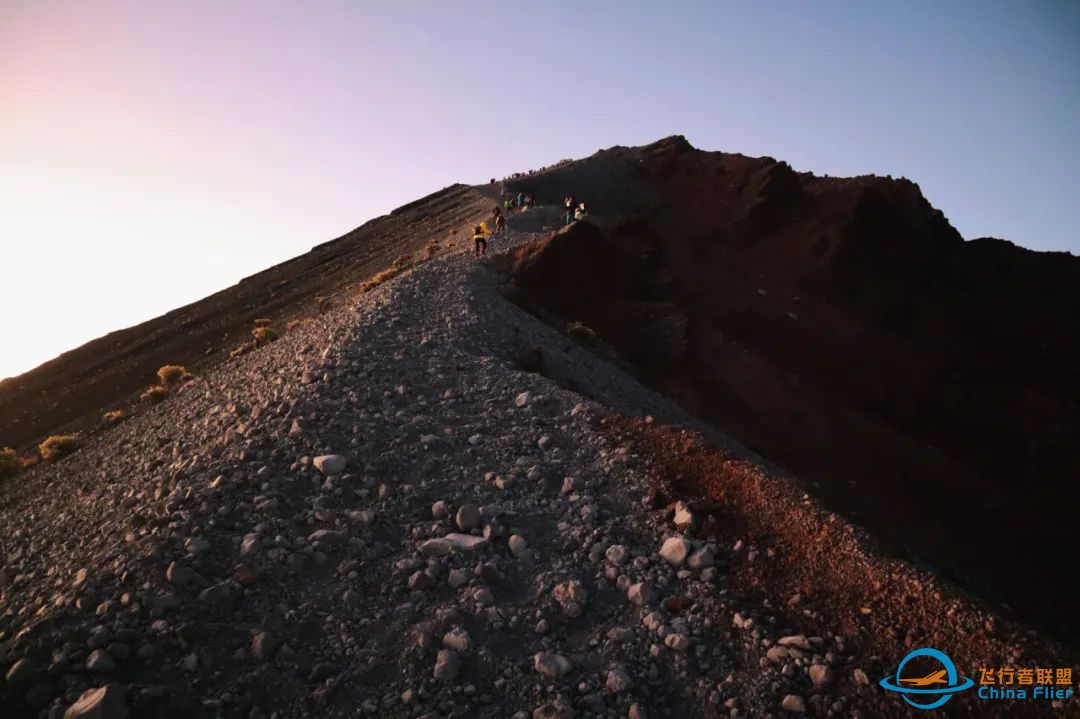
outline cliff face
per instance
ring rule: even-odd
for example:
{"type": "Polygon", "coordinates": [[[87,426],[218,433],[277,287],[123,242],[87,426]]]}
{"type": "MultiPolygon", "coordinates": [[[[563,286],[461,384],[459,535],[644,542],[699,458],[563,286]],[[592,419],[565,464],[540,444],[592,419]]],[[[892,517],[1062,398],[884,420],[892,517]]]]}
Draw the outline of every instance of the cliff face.
{"type": "Polygon", "coordinates": [[[797,173],[774,159],[695,151],[680,137],[641,148],[614,148],[541,177],[526,177],[516,185],[550,203],[569,191],[588,204],[597,224],[578,223],[517,253],[509,277],[523,301],[592,327],[630,361],[647,381],[763,454],[817,485],[830,500],[931,564],[951,568],[968,582],[1047,621],[1075,622],[1061,598],[1026,592],[1020,585],[1061,570],[1023,541],[1036,526],[1063,543],[1080,539],[1071,524],[1080,429],[1080,259],[1064,253],[1035,253],[992,238],[966,242],[911,181],[877,177],[829,178],[797,173]]]}

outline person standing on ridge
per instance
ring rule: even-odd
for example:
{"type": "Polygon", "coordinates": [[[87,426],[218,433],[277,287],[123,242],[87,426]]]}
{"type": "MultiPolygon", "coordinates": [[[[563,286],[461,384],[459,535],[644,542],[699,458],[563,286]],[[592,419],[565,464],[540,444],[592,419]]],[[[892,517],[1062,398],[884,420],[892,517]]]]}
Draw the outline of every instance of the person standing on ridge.
{"type": "Polygon", "coordinates": [[[568,195],[565,199],[565,215],[566,225],[571,224],[574,220],[575,205],[576,205],[573,195],[568,195]]]}
{"type": "Polygon", "coordinates": [[[498,215],[495,219],[495,234],[504,235],[506,234],[506,221],[504,215],[498,215]]]}
{"type": "Polygon", "coordinates": [[[475,256],[480,257],[486,255],[486,246],[487,248],[486,235],[484,229],[484,222],[474,227],[473,236],[475,247],[475,256]]]}

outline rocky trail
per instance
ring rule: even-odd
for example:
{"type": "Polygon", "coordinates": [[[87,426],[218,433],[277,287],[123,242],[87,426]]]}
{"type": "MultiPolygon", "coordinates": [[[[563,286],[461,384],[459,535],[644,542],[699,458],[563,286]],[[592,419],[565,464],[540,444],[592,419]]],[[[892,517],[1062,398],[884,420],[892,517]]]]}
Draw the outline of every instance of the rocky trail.
{"type": "MultiPolygon", "coordinates": [[[[714,453],[758,467],[753,457],[641,384],[610,360],[506,300],[495,264],[459,252],[437,257],[247,356],[208,370],[163,404],[91,439],[81,451],[55,464],[38,466],[0,489],[0,703],[5,717],[473,717],[906,716],[915,713],[875,685],[899,657],[881,657],[874,631],[900,646],[925,637],[847,621],[863,609],[792,594],[790,586],[761,578],[775,560],[814,568],[832,531],[848,537],[851,527],[821,511],[789,480],[761,471],[787,488],[770,505],[717,508],[725,488],[713,495],[678,458],[714,453]],[[774,542],[738,512],[785,513],[803,534],[779,531],[774,542]],[[693,443],[666,457],[642,437],[661,430],[693,443]],[[806,527],[795,506],[818,512],[806,527]]],[[[896,616],[925,593],[952,610],[933,638],[972,647],[972,660],[1057,659],[1055,651],[925,577],[908,595],[880,596],[875,616],[896,616]]],[[[959,696],[949,707],[983,716],[1070,715],[1073,703],[975,705],[959,696]]],[[[874,564],[883,584],[908,582],[916,571],[896,561],[874,564]]],[[[521,231],[489,248],[497,253],[534,237],[521,231]]],[[[845,538],[830,561],[841,565],[856,552],[845,538]]]]}

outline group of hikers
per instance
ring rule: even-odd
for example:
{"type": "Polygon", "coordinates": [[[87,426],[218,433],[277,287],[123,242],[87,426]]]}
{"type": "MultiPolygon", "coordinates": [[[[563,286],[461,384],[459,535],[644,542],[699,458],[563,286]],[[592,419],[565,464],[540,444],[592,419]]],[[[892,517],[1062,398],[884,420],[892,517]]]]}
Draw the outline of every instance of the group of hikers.
{"type": "MultiPolygon", "coordinates": [[[[532,208],[535,201],[533,195],[520,192],[516,194],[508,193],[505,187],[499,192],[503,207],[495,206],[492,211],[491,220],[484,220],[474,227],[473,234],[475,249],[475,256],[480,257],[486,255],[488,240],[495,235],[506,235],[506,217],[516,210],[522,212],[532,208]]],[[[565,214],[564,218],[567,225],[586,216],[586,207],[584,202],[578,202],[573,195],[568,195],[564,198],[565,214]]]]}

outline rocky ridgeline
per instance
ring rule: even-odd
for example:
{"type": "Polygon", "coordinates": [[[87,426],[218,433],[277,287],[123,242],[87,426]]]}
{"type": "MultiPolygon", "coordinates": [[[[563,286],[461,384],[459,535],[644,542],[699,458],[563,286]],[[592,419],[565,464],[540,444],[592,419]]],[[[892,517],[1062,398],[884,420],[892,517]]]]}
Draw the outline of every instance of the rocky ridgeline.
{"type": "Polygon", "coordinates": [[[810,715],[872,716],[877,695],[842,637],[809,637],[786,632],[775,608],[730,592],[726,580],[733,556],[753,563],[757,549],[750,542],[716,544],[691,505],[651,509],[649,461],[610,440],[601,423],[610,408],[693,425],[671,404],[503,299],[492,275],[467,257],[433,261],[275,344],[192,382],[172,400],[97,438],[68,460],[33,470],[4,492],[0,546],[0,667],[7,674],[0,697],[6,715],[73,719],[170,716],[287,717],[614,717],[810,715]],[[552,375],[588,387],[592,401],[544,377],[514,370],[513,359],[538,346],[552,375]]]}

